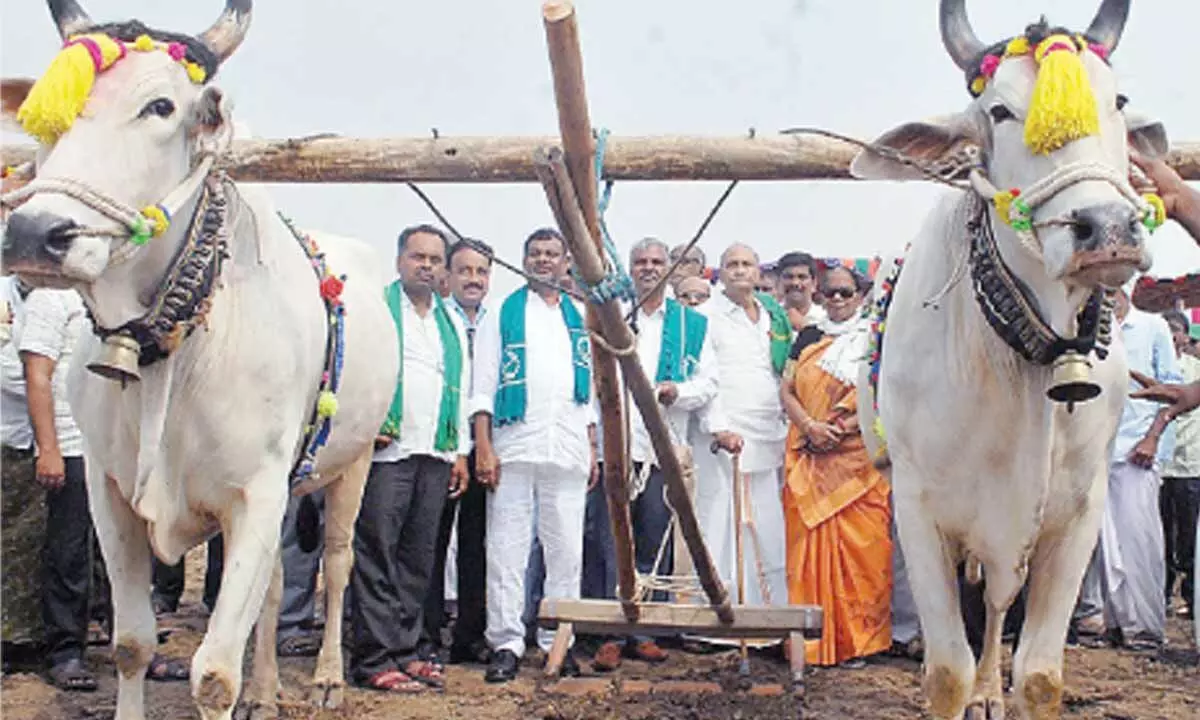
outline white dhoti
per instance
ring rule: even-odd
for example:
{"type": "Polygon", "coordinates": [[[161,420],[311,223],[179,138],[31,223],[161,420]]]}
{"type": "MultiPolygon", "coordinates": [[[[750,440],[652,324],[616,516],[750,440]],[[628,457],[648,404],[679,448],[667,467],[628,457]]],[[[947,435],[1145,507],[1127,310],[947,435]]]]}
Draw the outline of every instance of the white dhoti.
{"type": "MultiPolygon", "coordinates": [[[[748,484],[750,500],[746,513],[753,521],[755,530],[753,538],[749,528],[744,529],[742,540],[746,592],[744,603],[751,605],[787,605],[785,522],[782,503],[782,465],[760,467],[765,463],[754,463],[753,453],[744,453],[742,459],[742,481],[748,484]],[[762,587],[764,583],[770,599],[763,597],[762,587]]],[[[695,461],[697,471],[696,486],[696,514],[707,548],[731,598],[736,602],[737,574],[732,462],[730,456],[724,452],[714,455],[706,449],[697,449],[695,461]]],[[[782,464],[782,449],[776,459],[782,464]]]]}
{"type": "Polygon", "coordinates": [[[1083,584],[1081,605],[1093,607],[1102,604],[1106,626],[1111,630],[1120,629],[1125,640],[1144,639],[1160,641],[1165,637],[1166,604],[1163,590],[1165,583],[1165,546],[1158,502],[1161,480],[1157,471],[1144,469],[1126,462],[1117,462],[1110,466],[1108,492],[1098,545],[1083,584]]]}
{"type": "MultiPolygon", "coordinates": [[[[487,626],[485,638],[494,651],[509,650],[521,658],[525,650],[525,629],[522,619],[525,601],[525,575],[535,528],[543,549],[546,573],[544,589],[545,597],[579,599],[583,549],[583,530],[588,476],[578,469],[546,464],[506,463],[501,468],[499,484],[487,499],[487,626]]],[[[553,631],[538,630],[538,645],[548,652],[553,638],[553,631]]]]}

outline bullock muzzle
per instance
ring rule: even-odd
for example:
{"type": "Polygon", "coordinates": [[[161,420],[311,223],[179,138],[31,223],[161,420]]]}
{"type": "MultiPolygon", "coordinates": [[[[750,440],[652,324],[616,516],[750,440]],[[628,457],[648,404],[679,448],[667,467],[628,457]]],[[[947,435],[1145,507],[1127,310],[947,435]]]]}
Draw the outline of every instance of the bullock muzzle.
{"type": "Polygon", "coordinates": [[[1089,206],[1071,211],[1070,216],[1074,250],[1067,274],[1089,286],[1101,285],[1109,287],[1117,287],[1123,284],[1138,271],[1146,271],[1150,265],[1144,242],[1145,232],[1139,212],[1127,203],[1117,201],[1089,206]]]}
{"type": "Polygon", "coordinates": [[[6,272],[17,274],[32,286],[65,286],[66,280],[62,273],[62,264],[73,244],[78,226],[74,220],[56,214],[44,212],[15,212],[7,218],[2,247],[0,253],[6,272]]]}

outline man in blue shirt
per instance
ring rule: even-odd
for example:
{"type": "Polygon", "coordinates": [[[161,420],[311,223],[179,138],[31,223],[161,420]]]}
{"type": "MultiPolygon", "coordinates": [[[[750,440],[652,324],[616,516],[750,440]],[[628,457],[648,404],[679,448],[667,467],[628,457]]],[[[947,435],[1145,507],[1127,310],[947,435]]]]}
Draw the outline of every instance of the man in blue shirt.
{"type": "MultiPolygon", "coordinates": [[[[1150,650],[1160,646],[1165,636],[1165,545],[1158,505],[1162,470],[1174,450],[1174,432],[1167,409],[1146,400],[1128,399],[1111,450],[1108,494],[1098,547],[1082,587],[1077,626],[1081,635],[1111,634],[1120,643],[1131,649],[1150,650]]],[[[1177,383],[1182,380],[1169,327],[1163,318],[1137,310],[1129,301],[1132,282],[1118,294],[1116,314],[1130,369],[1161,383],[1177,383]]],[[[1130,391],[1138,389],[1131,381],[1130,391]]]]}

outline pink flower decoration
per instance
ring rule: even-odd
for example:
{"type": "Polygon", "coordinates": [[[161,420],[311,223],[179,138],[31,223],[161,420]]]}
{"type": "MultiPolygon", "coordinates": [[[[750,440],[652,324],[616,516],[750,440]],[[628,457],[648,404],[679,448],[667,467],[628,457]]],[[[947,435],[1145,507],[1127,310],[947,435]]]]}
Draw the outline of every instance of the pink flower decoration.
{"type": "Polygon", "coordinates": [[[1108,60],[1109,50],[1104,46],[1097,43],[1089,43],[1089,49],[1095,54],[1103,59],[1108,60]]]}
{"type": "Polygon", "coordinates": [[[186,56],[186,47],[184,44],[177,42],[173,42],[168,45],[167,51],[171,58],[176,61],[182,61],[186,56]]]}
{"type": "Polygon", "coordinates": [[[980,68],[980,72],[982,76],[990,78],[994,75],[1001,61],[1001,58],[995,55],[990,54],[985,56],[981,62],[980,68]]]}

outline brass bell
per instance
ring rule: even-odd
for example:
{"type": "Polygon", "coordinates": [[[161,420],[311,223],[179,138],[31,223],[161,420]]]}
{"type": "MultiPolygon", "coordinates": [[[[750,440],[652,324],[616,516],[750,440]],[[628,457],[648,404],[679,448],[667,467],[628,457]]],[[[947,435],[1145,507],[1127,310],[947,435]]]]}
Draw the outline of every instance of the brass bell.
{"type": "Polygon", "coordinates": [[[121,334],[113,334],[105,338],[103,348],[99,358],[86,366],[88,370],[108,379],[120,381],[123,385],[128,382],[135,382],[140,381],[139,363],[140,353],[140,344],[130,336],[121,334]]]}
{"type": "Polygon", "coordinates": [[[1091,364],[1085,357],[1074,351],[1067,351],[1054,360],[1052,367],[1053,372],[1051,384],[1047,392],[1048,397],[1057,402],[1066,402],[1070,409],[1074,403],[1088,401],[1098,396],[1101,392],[1100,386],[1090,380],[1091,364]]]}

